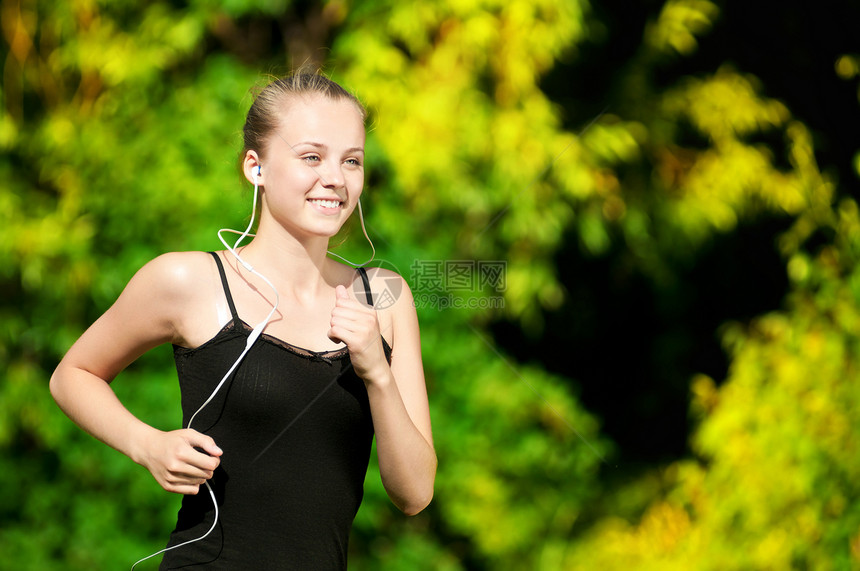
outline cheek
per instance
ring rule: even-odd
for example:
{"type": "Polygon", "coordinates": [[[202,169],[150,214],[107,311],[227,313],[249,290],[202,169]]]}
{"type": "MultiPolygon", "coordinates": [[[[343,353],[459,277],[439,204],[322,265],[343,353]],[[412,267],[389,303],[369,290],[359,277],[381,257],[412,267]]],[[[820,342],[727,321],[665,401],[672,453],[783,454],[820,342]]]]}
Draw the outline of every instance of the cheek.
{"type": "Polygon", "coordinates": [[[364,173],[359,171],[360,172],[353,172],[346,175],[348,182],[347,186],[350,192],[354,194],[359,194],[362,192],[364,183],[364,173]]]}
{"type": "Polygon", "coordinates": [[[313,169],[305,167],[291,168],[280,167],[277,171],[272,172],[264,181],[264,187],[269,193],[271,198],[275,195],[287,195],[305,191],[313,186],[320,177],[313,169]]]}
{"type": "Polygon", "coordinates": [[[288,178],[293,181],[293,183],[299,186],[309,188],[315,185],[321,178],[319,173],[311,167],[301,167],[291,170],[293,171],[287,173],[288,178]]]}

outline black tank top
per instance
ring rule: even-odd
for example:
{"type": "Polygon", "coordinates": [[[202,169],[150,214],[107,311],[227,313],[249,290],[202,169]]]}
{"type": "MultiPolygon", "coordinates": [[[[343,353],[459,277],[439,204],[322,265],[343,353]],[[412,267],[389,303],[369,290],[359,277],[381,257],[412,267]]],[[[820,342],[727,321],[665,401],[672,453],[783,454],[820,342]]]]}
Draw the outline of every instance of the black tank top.
{"type": "MultiPolygon", "coordinates": [[[[160,569],[252,570],[346,570],[349,532],[360,503],[374,433],[366,388],[351,366],[347,348],[321,353],[303,349],[264,334],[252,347],[231,377],[194,420],[193,429],[211,436],[224,453],[210,483],[217,498],[219,513],[216,527],[205,539],[165,552],[160,569]]],[[[237,314],[220,258],[213,253],[233,319],[209,341],[194,349],[173,346],[180,385],[184,427],[243,351],[251,328],[237,314]]],[[[214,505],[205,485],[196,496],[185,495],[168,546],[177,545],[204,535],[214,519],[214,505]]],[[[366,274],[359,268],[368,301],[372,305],[366,274]]],[[[383,339],[386,356],[390,359],[391,349],[383,339]]]]}

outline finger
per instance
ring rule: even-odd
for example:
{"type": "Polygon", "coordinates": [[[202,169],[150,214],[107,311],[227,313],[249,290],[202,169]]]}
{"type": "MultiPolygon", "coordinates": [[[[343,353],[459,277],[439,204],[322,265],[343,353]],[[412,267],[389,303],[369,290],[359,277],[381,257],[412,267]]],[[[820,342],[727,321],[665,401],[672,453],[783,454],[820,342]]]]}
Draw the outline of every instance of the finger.
{"type": "Polygon", "coordinates": [[[349,339],[350,332],[341,327],[337,326],[333,323],[331,328],[327,333],[328,338],[332,340],[333,342],[338,343],[348,344],[347,339],[349,339]]]}
{"type": "Polygon", "coordinates": [[[192,429],[188,429],[188,433],[186,437],[189,444],[199,452],[210,456],[219,457],[223,454],[223,451],[219,448],[211,437],[198,432],[192,429]]]}
{"type": "Polygon", "coordinates": [[[220,463],[220,459],[216,457],[211,457],[205,454],[194,451],[187,453],[180,453],[164,467],[168,478],[172,483],[185,484],[199,484],[213,476],[214,471],[220,463]]]}
{"type": "Polygon", "coordinates": [[[342,285],[336,285],[336,296],[338,300],[346,300],[350,299],[346,288],[342,285]]]}
{"type": "Polygon", "coordinates": [[[208,479],[212,477],[216,468],[220,465],[220,458],[210,456],[207,454],[199,452],[192,457],[187,459],[188,468],[184,471],[186,475],[191,478],[203,478],[208,479]]]}
{"type": "Polygon", "coordinates": [[[202,484],[213,477],[213,472],[202,471],[186,469],[180,472],[169,472],[166,474],[164,479],[166,483],[174,487],[191,486],[196,486],[202,484]]]}
{"type": "Polygon", "coordinates": [[[354,301],[350,298],[345,298],[337,297],[333,310],[350,308],[354,308],[354,301]]]}
{"type": "Polygon", "coordinates": [[[196,478],[202,477],[207,479],[212,477],[214,471],[220,464],[220,458],[211,456],[207,454],[195,451],[190,457],[184,458],[187,467],[180,471],[189,477],[196,478]]]}
{"type": "Polygon", "coordinates": [[[199,492],[201,484],[171,484],[167,483],[162,486],[166,491],[179,494],[188,495],[197,495],[199,492]]]}
{"type": "Polygon", "coordinates": [[[332,312],[330,323],[330,330],[338,330],[341,334],[346,333],[350,333],[355,332],[359,316],[352,310],[344,308],[335,308],[332,312]]]}
{"type": "Polygon", "coordinates": [[[341,306],[337,306],[332,309],[331,316],[333,322],[336,319],[353,319],[356,317],[355,310],[349,307],[341,306]]]}
{"type": "Polygon", "coordinates": [[[359,322],[353,319],[343,318],[335,318],[330,322],[329,338],[335,337],[348,345],[352,343],[360,343],[364,335],[364,329],[359,322]]]}
{"type": "Polygon", "coordinates": [[[349,311],[342,312],[338,312],[333,314],[329,324],[333,328],[339,327],[352,332],[358,332],[372,327],[372,323],[365,316],[349,311]]]}
{"type": "Polygon", "coordinates": [[[168,466],[170,472],[180,477],[192,478],[197,479],[202,477],[207,479],[211,477],[213,472],[220,464],[220,457],[223,453],[211,437],[204,435],[188,428],[183,435],[186,444],[175,451],[175,462],[168,466]]]}
{"type": "Polygon", "coordinates": [[[332,321],[336,320],[340,320],[344,323],[351,322],[364,325],[372,325],[377,319],[376,314],[371,310],[363,306],[352,300],[351,299],[349,305],[337,306],[332,310],[331,315],[332,321]]]}

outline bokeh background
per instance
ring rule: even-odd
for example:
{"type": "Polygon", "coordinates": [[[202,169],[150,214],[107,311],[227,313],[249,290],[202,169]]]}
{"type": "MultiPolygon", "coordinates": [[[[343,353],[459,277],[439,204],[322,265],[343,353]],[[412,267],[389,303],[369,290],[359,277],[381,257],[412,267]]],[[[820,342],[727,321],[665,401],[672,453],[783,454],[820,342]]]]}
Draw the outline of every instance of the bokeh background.
{"type": "MultiPolygon", "coordinates": [[[[220,249],[214,231],[247,223],[250,194],[237,169],[241,126],[255,86],[302,63],[315,63],[360,96],[370,110],[365,214],[381,260],[399,270],[425,302],[419,308],[439,467],[435,500],[421,515],[407,519],[388,503],[372,465],[351,542],[351,570],[688,569],[860,569],[860,183],[860,78],[859,3],[846,1],[572,0],[331,0],[2,0],[0,123],[0,568],[20,570],[121,569],[164,546],[180,497],[164,493],[144,469],[80,431],[55,407],[46,386],[54,366],[81,331],[108,307],[141,264],[167,250],[220,249]],[[447,285],[427,278],[448,260],[475,271],[447,285]],[[504,262],[504,281],[481,280],[478,262],[504,262]]],[[[131,411],[162,429],[178,428],[181,416],[170,347],[161,347],[131,366],[113,385],[131,411]]],[[[352,227],[337,252],[363,260],[369,247],[352,227]]]]}

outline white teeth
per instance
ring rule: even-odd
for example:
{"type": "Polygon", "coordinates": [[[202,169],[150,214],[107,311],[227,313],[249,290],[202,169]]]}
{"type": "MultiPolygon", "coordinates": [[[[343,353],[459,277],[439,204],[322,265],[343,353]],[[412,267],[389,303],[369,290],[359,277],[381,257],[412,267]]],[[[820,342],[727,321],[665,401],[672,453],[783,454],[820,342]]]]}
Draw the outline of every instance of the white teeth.
{"type": "Polygon", "coordinates": [[[318,204],[326,208],[335,208],[339,207],[341,203],[339,201],[331,200],[315,199],[311,199],[310,202],[318,204]]]}

